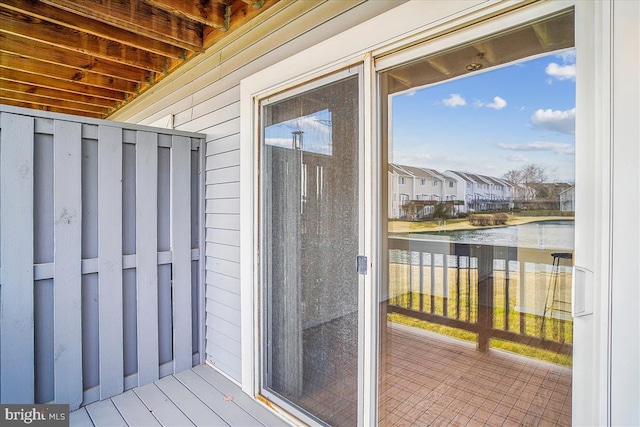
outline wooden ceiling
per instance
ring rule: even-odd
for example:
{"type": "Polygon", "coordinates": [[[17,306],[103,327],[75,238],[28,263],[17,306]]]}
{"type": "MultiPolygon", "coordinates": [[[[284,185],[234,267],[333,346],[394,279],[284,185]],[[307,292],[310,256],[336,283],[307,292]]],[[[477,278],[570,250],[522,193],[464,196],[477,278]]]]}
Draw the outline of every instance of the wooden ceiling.
{"type": "Polygon", "coordinates": [[[189,60],[224,38],[231,32],[257,16],[279,0],[0,0],[0,104],[99,118],[105,118],[189,60]]]}

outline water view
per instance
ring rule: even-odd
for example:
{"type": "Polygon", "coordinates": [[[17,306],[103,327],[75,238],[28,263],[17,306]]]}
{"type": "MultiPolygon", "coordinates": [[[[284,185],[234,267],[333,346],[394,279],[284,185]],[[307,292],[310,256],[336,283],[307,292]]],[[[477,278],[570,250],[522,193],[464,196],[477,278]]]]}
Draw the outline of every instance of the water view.
{"type": "Polygon", "coordinates": [[[402,236],[420,240],[442,240],[466,243],[491,244],[497,246],[506,246],[539,249],[554,249],[572,251],[574,242],[574,220],[555,220],[553,221],[542,221],[512,226],[472,229],[468,230],[434,231],[403,233],[402,236]]]}

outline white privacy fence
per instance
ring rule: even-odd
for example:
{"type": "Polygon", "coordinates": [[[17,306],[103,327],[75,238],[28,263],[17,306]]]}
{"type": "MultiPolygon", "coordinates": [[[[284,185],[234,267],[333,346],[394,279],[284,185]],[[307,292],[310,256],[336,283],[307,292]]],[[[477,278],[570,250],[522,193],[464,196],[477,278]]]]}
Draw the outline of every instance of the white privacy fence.
{"type": "Polygon", "coordinates": [[[66,116],[3,107],[0,111],[0,403],[69,403],[72,409],[188,368],[201,361],[201,264],[200,260],[203,184],[201,177],[203,141],[202,135],[66,116]]]}

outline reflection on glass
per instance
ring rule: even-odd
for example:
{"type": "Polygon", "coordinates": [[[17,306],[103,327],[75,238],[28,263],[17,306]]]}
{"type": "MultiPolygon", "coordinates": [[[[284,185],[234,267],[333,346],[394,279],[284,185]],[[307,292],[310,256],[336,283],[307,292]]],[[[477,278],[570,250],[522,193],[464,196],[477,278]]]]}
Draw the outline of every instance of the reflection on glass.
{"type": "Polygon", "coordinates": [[[575,51],[573,47],[573,13],[568,12],[386,71],[380,76],[384,111],[388,117],[386,176],[383,184],[386,195],[387,266],[381,291],[379,419],[381,425],[571,425],[572,320],[570,302],[571,271],[574,246],[574,177],[575,51]]]}
{"type": "Polygon", "coordinates": [[[317,421],[333,425],[355,425],[357,413],[357,333],[358,279],[354,266],[358,248],[358,146],[358,76],[352,77],[264,106],[262,110],[263,135],[261,177],[263,240],[262,322],[263,326],[263,393],[317,421]]]}
{"type": "Polygon", "coordinates": [[[332,156],[332,126],[331,113],[327,108],[302,117],[298,117],[268,126],[264,129],[265,144],[279,147],[302,150],[302,151],[332,156]]]}

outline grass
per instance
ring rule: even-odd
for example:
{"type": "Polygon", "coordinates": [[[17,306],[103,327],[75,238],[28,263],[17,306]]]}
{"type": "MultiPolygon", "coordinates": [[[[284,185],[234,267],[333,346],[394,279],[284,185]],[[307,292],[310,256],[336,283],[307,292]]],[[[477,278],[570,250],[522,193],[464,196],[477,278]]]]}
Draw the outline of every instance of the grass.
{"type": "MultiPolygon", "coordinates": [[[[492,339],[489,347],[501,350],[567,367],[572,367],[572,357],[569,355],[560,354],[550,351],[508,341],[496,339],[492,339]]],[[[476,334],[471,332],[428,322],[411,317],[396,313],[391,313],[387,315],[389,321],[433,332],[450,337],[475,343],[478,340],[476,334]]]]}
{"type": "MultiPolygon", "coordinates": [[[[505,329],[508,322],[508,330],[519,333],[523,330],[525,336],[542,337],[548,340],[567,343],[572,343],[572,322],[569,316],[566,320],[553,316],[551,310],[547,310],[545,318],[534,311],[544,311],[544,307],[549,304],[550,298],[547,293],[550,276],[539,272],[525,272],[519,277],[510,278],[508,286],[509,300],[507,305],[507,283],[504,271],[495,271],[494,275],[493,316],[493,326],[497,329],[505,329]],[[518,311],[514,308],[522,304],[522,298],[525,302],[524,309],[518,311]],[[522,289],[519,282],[524,279],[527,285],[522,289]]],[[[477,321],[477,278],[474,270],[460,269],[460,291],[458,296],[456,282],[457,268],[447,268],[447,277],[448,289],[444,287],[444,269],[438,266],[433,269],[433,293],[431,287],[431,268],[427,266],[423,267],[423,288],[421,293],[419,281],[420,266],[412,266],[412,282],[409,284],[409,265],[392,263],[389,267],[390,293],[390,304],[419,311],[432,312],[443,317],[445,304],[447,308],[447,317],[473,322],[477,321]]],[[[491,347],[565,366],[572,366],[572,357],[514,342],[492,339],[490,343],[491,347]]],[[[476,334],[468,331],[436,324],[394,313],[390,313],[389,320],[456,338],[476,342],[477,338],[476,334]]],[[[559,282],[556,298],[567,298],[571,280],[570,273],[561,272],[558,278],[559,282]]]]}
{"type": "MultiPolygon", "coordinates": [[[[416,232],[439,231],[451,231],[501,227],[505,225],[491,226],[478,226],[470,224],[469,218],[454,218],[456,219],[421,221],[390,220],[388,224],[389,233],[405,233],[416,232]]],[[[515,214],[508,214],[508,218],[506,226],[519,225],[532,222],[566,220],[574,220],[573,212],[547,211],[528,211],[515,214]]]]}

